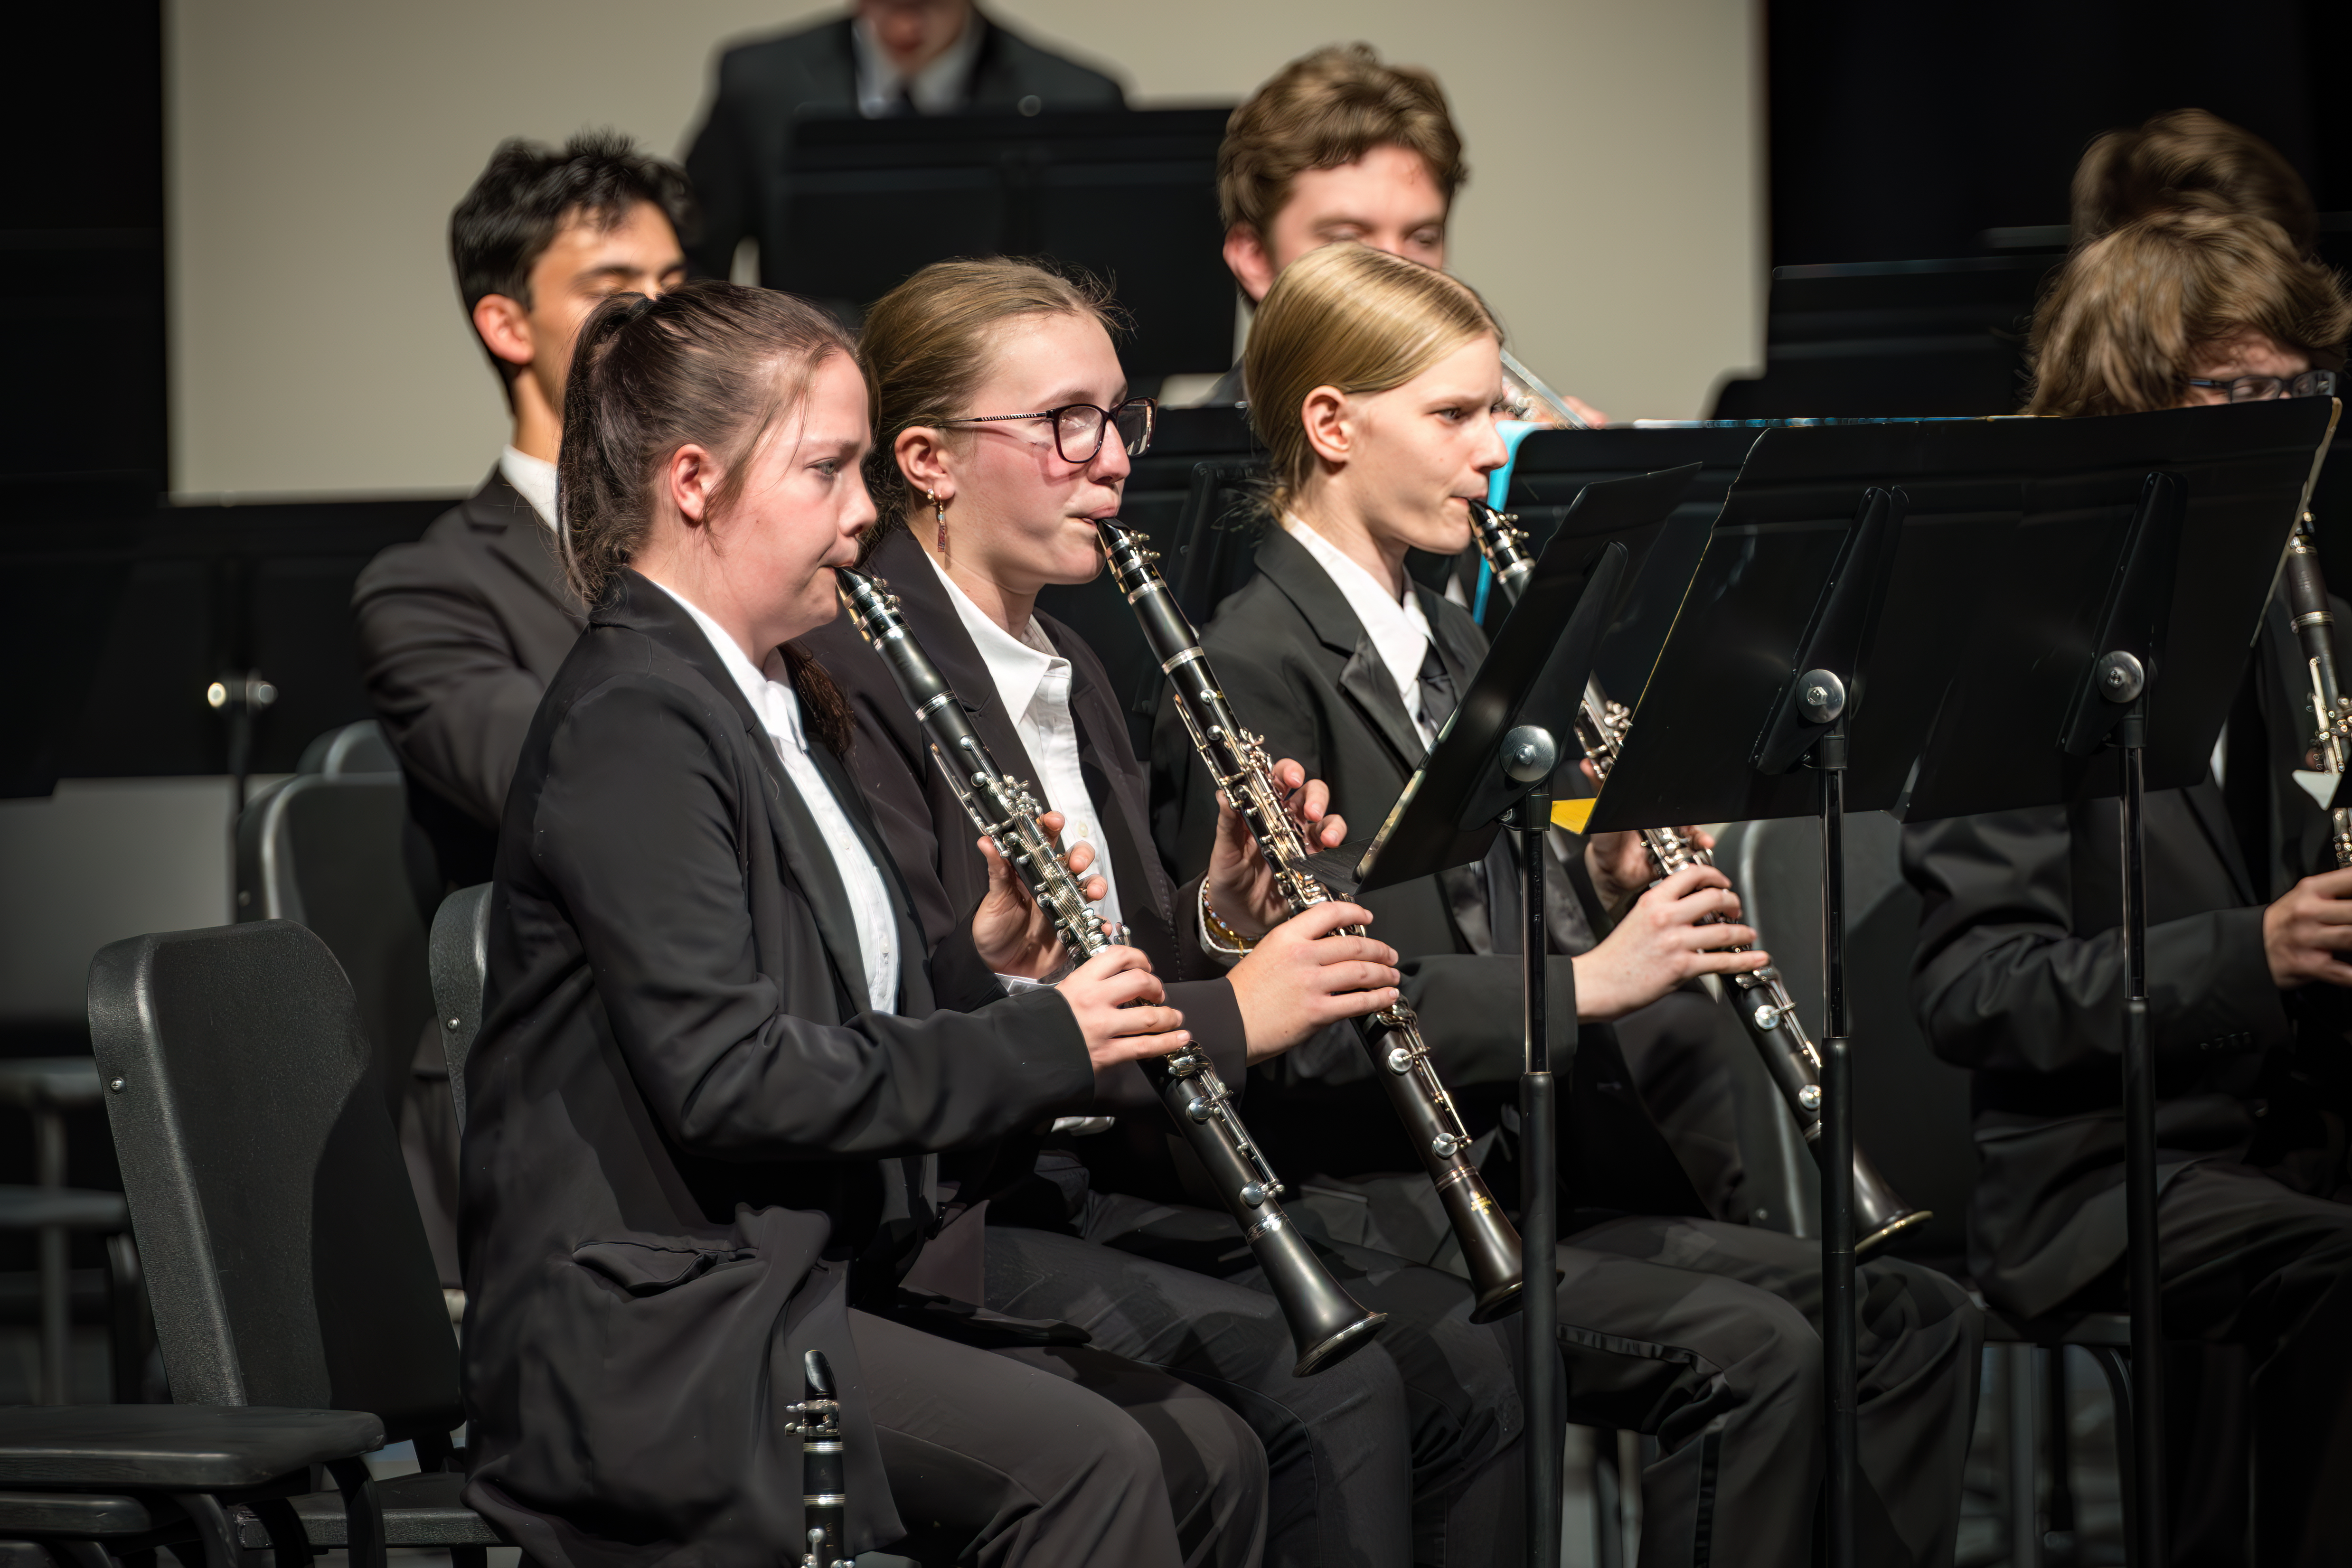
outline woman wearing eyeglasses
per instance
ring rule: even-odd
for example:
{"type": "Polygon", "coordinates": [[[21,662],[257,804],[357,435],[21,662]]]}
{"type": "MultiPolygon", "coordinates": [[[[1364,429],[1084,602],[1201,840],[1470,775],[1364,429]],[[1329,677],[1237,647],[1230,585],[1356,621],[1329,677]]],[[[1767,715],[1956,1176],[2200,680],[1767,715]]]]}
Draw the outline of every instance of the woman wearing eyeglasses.
{"type": "MultiPolygon", "coordinates": [[[[2352,986],[2352,872],[2327,871],[2328,821],[2312,793],[2310,680],[2283,591],[2267,605],[2209,775],[2200,785],[2146,796],[2147,966],[2158,1069],[2158,1258],[2167,1337],[2244,1347],[2195,1376],[2168,1377],[2168,1425],[2217,1446],[2174,1478],[2175,1561],[2235,1558],[2248,1541],[2245,1443],[2251,1427],[2254,1562],[2341,1562],[2352,1537],[2352,1455],[2339,1437],[2352,1395],[2352,1181],[2346,1166],[2339,1074],[2352,986]]],[[[2109,800],[1914,824],[1904,831],[1904,870],[1925,901],[1912,988],[1921,1028],[1939,1057],[1971,1071],[1979,1173],[1970,1209],[1972,1274],[1992,1307],[2020,1317],[2123,1307],[2125,1136],[2116,1068],[2122,1045],[2116,805],[2109,800]]],[[[2179,209],[2129,222],[2071,255],[2033,325],[2033,413],[2116,414],[2332,392],[2352,314],[2343,285],[2266,218],[2179,209]]],[[[2337,664],[2346,665],[2347,610],[2337,602],[2337,664]]]]}
{"type": "MultiPolygon", "coordinates": [[[[1041,588],[1089,581],[1104,569],[1092,518],[1118,513],[1131,456],[1149,444],[1153,405],[1127,395],[1102,295],[1025,262],[982,259],[929,267],[873,307],[860,342],[879,409],[869,479],[883,517],[863,565],[889,582],[916,636],[959,695],[992,754],[1061,818],[1065,842],[1106,917],[1124,925],[1230,1086],[1241,1089],[1249,1066],[1395,998],[1394,954],[1380,941],[1333,934],[1366,912],[1339,902],[1288,921],[1247,835],[1229,812],[1202,875],[1178,888],[1152,849],[1144,775],[1102,664],[1073,630],[1034,610],[1041,588]],[[1230,971],[1202,952],[1202,901],[1269,932],[1230,971]]],[[[1175,1374],[1228,1402],[1259,1434],[1269,1465],[1267,1564],[1408,1564],[1420,1536],[1454,1563],[1487,1562],[1516,1540],[1519,1411],[1507,1356],[1496,1334],[1453,1312],[1450,1284],[1391,1258],[1338,1248],[1324,1257],[1356,1299],[1391,1316],[1378,1343],[1310,1378],[1293,1377],[1290,1336],[1228,1216],[1188,1202],[1162,1109],[1135,1072],[1090,1124],[1057,1123],[1025,1187],[995,1198],[982,1239],[984,1303],[994,1311],[1079,1322],[1100,1348],[1175,1374]]],[[[929,930],[955,930],[988,885],[973,832],[881,663],[845,624],[804,638],[849,695],[858,726],[850,770],[866,792],[929,930]]],[[[1278,768],[1309,831],[1336,845],[1346,825],[1322,812],[1325,791],[1288,762],[1278,768]]]]}

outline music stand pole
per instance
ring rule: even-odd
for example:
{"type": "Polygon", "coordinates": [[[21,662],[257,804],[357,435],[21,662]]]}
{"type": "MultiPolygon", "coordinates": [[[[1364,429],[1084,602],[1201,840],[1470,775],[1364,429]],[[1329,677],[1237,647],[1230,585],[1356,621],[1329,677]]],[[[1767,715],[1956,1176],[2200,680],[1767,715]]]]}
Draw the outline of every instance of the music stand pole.
{"type": "Polygon", "coordinates": [[[2123,789],[2119,812],[2126,990],[2123,1072],[2126,1140],[2126,1218],[2133,1405],[2131,1419],[2134,1461],[2125,1471],[2135,1482],[2130,1506],[2137,1533],[2132,1561],[2142,1568],[2159,1568],[2168,1562],[2163,1391],[2164,1342],[2160,1305],[2154,1070],[2146,968],[2147,923],[2144,820],[2146,696],[2144,684],[2135,693],[2118,730],[2123,789]]]}
{"type": "Polygon", "coordinates": [[[1825,1145],[1819,1163],[1823,1239],[1822,1303],[1830,1568],[1855,1568],[1853,1521],[1858,1474],[1858,1346],[1856,1333],[1853,1162],[1853,1141],[1844,946],[1843,825],[1848,737],[1842,716],[1815,743],[1809,764],[1819,772],[1822,888],[1825,1029],[1821,1049],[1822,1138],[1825,1145]]]}
{"type": "MultiPolygon", "coordinates": [[[[1548,935],[1544,917],[1546,838],[1550,821],[1550,777],[1559,756],[1557,742],[1547,728],[1520,725],[1505,735],[1502,756],[1506,778],[1530,788],[1502,822],[1517,836],[1521,878],[1525,1069],[1520,1090],[1524,1183],[1522,1197],[1522,1277],[1532,1283],[1555,1278],[1558,1221],[1556,1083],[1549,1066],[1546,1016],[1548,935]]],[[[1528,1486],[1528,1560],[1531,1568],[1559,1568],[1562,1521],[1561,1483],[1564,1414],[1556,1367],[1557,1291],[1530,1283],[1522,1292],[1528,1486]]]]}

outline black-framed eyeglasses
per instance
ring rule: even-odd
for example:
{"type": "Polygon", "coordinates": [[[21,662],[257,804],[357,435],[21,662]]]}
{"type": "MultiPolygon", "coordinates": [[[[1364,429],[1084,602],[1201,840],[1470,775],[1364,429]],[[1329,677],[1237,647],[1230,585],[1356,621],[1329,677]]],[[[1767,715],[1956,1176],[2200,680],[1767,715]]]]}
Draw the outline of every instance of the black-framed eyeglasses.
{"type": "Polygon", "coordinates": [[[2184,376],[2183,382],[2187,386],[2224,391],[2228,401],[2232,403],[2293,398],[2336,395],[2339,382],[2337,371],[2318,369],[2290,377],[2261,376],[2242,376],[2224,381],[2184,376]]]}
{"type": "Polygon", "coordinates": [[[1081,402],[1034,413],[960,417],[940,421],[941,424],[1042,421],[1050,423],[1056,453],[1066,462],[1080,465],[1093,461],[1101,450],[1107,431],[1116,426],[1123,448],[1129,456],[1141,455],[1149,447],[1156,420],[1156,399],[1134,397],[1109,410],[1081,402]]]}

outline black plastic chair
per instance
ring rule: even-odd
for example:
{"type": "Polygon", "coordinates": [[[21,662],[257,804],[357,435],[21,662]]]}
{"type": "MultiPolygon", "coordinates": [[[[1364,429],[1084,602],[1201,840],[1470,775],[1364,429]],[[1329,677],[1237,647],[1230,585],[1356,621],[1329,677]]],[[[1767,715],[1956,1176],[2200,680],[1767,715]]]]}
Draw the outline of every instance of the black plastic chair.
{"type": "Polygon", "coordinates": [[[480,883],[454,892],[442,901],[433,922],[429,944],[431,980],[457,1124],[462,1131],[466,1114],[464,1070],[470,1048],[479,1030],[487,966],[487,944],[490,883],[480,883]]]}
{"type": "Polygon", "coordinates": [[[44,1562],[107,1568],[112,1557],[200,1542],[205,1568],[238,1568],[247,1545],[276,1545],[285,1568],[310,1560],[289,1498],[310,1491],[313,1466],[327,1466],[341,1494],[319,1494],[348,1539],[358,1541],[353,1568],[384,1568],[383,1528],[376,1490],[362,1455],[382,1445],[384,1427],[373,1415],[352,1410],[181,1406],[17,1406],[0,1410],[0,1558],[34,1568],[44,1562]],[[240,1504],[253,1511],[256,1540],[248,1541],[229,1510],[240,1504]]]}
{"type": "MultiPolygon", "coordinates": [[[[89,984],[91,1032],[173,1398],[185,1404],[307,1406],[372,1413],[388,1442],[413,1441],[424,1473],[382,1481],[384,1539],[392,1545],[450,1547],[459,1568],[478,1568],[498,1534],[456,1500],[462,1482],[449,1435],[463,1420],[455,1338],[349,983],[318,936],[287,921],[132,938],[100,950],[89,984]]],[[[345,1512],[323,1493],[289,1502],[312,1547],[345,1545],[345,1512]]]]}
{"type": "Polygon", "coordinates": [[[313,741],[303,756],[307,769],[258,793],[236,822],[236,919],[293,921],[316,932],[337,958],[357,998],[360,1018],[381,1067],[387,1110],[395,1118],[432,1008],[425,951],[426,925],[411,865],[405,785],[377,726],[371,722],[331,731],[313,741]]]}
{"type": "MultiPolygon", "coordinates": [[[[1845,821],[1848,1005],[1854,1055],[1857,1136],[1906,1200],[1934,1209],[1937,1217],[1897,1250],[1919,1253],[1957,1273],[1964,1266],[1966,1214],[1976,1174],[1967,1073],[1936,1059],[1917,1027],[1909,997],[1910,966],[1921,915],[1919,898],[1900,875],[1900,824],[1883,812],[1850,814],[1845,821]]],[[[2127,1317],[2111,1312],[2060,1312],[2034,1320],[1986,1312],[1986,1345],[2007,1355],[2010,1557],[2012,1568],[2039,1568],[2044,1538],[2036,1525],[2035,1481],[2042,1436],[2035,1421],[2032,1351],[2083,1350],[2104,1376],[2115,1402],[2119,1479],[2127,1526],[2137,1474],[2131,1445],[2127,1317]]],[[[1745,915],[1784,976],[1803,1022],[1819,1039],[1822,994],[1819,826],[1811,817],[1730,825],[1715,855],[1741,894],[1745,915]]],[[[1817,1177],[1793,1134],[1777,1178],[1808,1218],[1818,1214],[1817,1177]]],[[[2071,1511],[2063,1402],[2048,1398],[2053,1516],[2071,1511]]],[[[1743,1153],[1755,1164],[1760,1151],[1743,1140],[1743,1153]]]]}

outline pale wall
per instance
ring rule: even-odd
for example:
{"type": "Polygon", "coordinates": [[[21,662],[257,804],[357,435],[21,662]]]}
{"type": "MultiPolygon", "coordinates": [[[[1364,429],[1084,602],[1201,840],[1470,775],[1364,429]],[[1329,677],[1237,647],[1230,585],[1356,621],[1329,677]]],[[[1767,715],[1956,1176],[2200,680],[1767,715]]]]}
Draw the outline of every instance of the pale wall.
{"type": "MultiPolygon", "coordinates": [[[[655,7],[598,0],[169,0],[173,486],[181,494],[454,492],[478,481],[502,439],[502,403],[455,300],[443,242],[447,212],[503,135],[557,139],[584,125],[613,125],[677,154],[698,122],[716,43],[834,10],[795,0],[673,0],[655,7]]],[[[1029,34],[1121,73],[1138,105],[1235,101],[1287,58],[1322,43],[1363,37],[1392,58],[1432,67],[1447,85],[1475,172],[1454,224],[1454,269],[1481,287],[1505,316],[1521,357],[1551,381],[1620,416],[1694,417],[1720,375],[1760,361],[1762,285],[1759,24],[1754,0],[994,0],[994,11],[1029,34]]]]}

